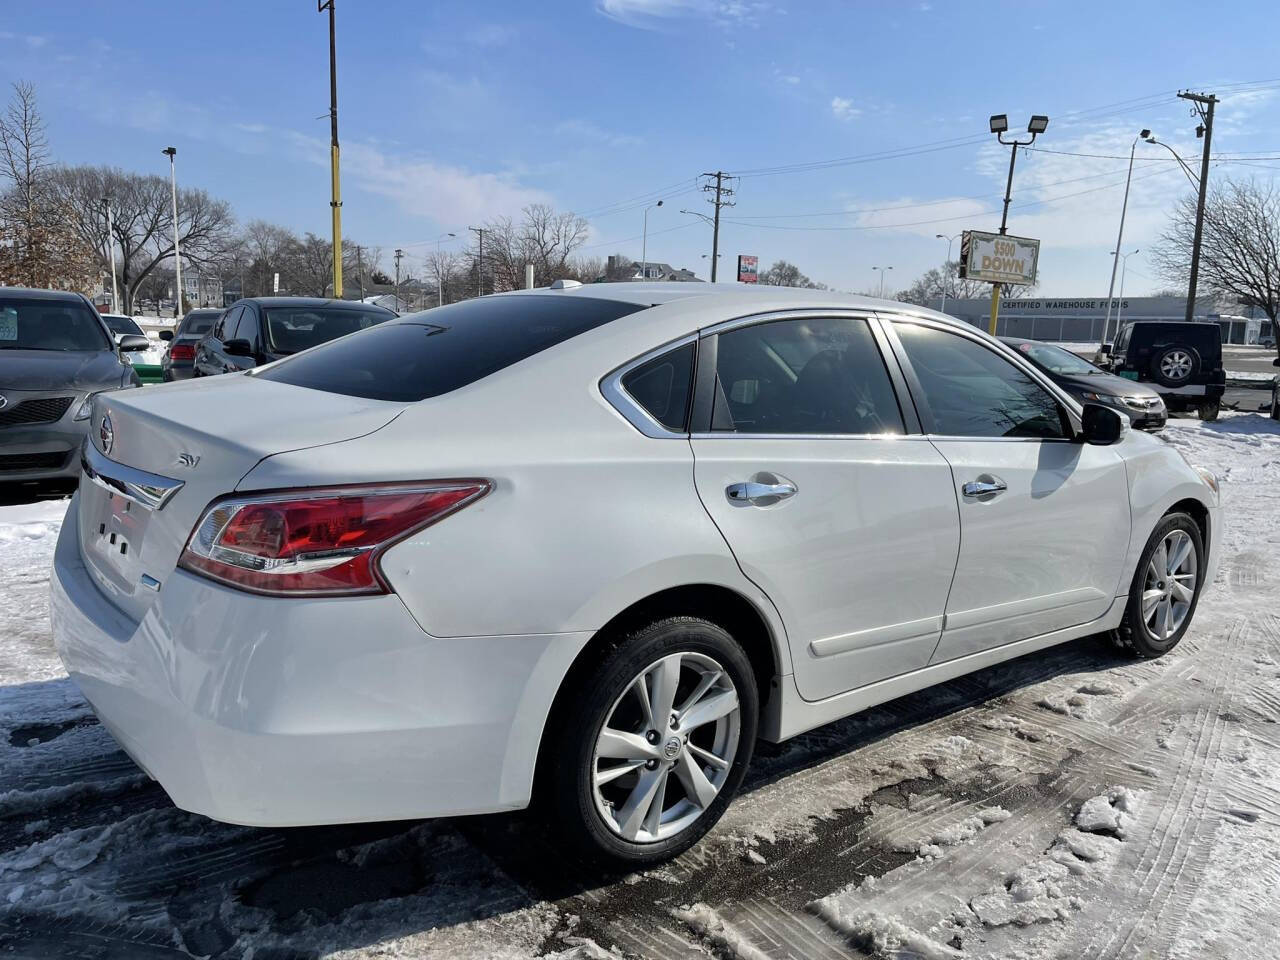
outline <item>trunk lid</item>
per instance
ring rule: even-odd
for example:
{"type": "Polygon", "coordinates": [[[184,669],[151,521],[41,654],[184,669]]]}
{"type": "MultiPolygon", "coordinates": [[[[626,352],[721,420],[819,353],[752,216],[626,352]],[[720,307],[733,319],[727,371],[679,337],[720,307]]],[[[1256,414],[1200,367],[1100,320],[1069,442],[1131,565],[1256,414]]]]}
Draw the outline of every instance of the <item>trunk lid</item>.
{"type": "MultiPolygon", "coordinates": [[[[130,500],[81,474],[79,518],[82,553],[94,580],[117,607],[136,620],[142,617],[173,570],[186,540],[210,500],[233,492],[242,478],[266,456],[353,439],[382,428],[402,411],[406,404],[347,397],[237,374],[104,394],[96,400],[88,440],[113,463],[182,483],[158,510],[130,500]],[[111,440],[104,451],[103,421],[109,417],[111,440]]],[[[114,467],[108,462],[101,471],[109,475],[114,467]]]]}

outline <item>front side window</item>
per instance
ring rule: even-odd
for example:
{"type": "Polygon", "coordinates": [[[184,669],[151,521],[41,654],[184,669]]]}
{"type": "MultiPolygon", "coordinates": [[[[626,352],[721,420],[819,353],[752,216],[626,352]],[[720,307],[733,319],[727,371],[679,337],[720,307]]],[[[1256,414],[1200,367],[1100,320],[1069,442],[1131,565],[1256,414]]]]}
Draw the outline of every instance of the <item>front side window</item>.
{"type": "Polygon", "coordinates": [[[1061,438],[1068,437],[1059,405],[1051,394],[1003,357],[975,341],[956,334],[913,323],[901,322],[894,324],[933,418],[933,433],[946,436],[1020,438],[1061,438]]]}
{"type": "Polygon", "coordinates": [[[1037,366],[1050,373],[1068,376],[1084,376],[1104,373],[1100,369],[1065,349],[1051,344],[1026,341],[1017,344],[1015,348],[1037,366]]]}
{"type": "Polygon", "coordinates": [[[82,303],[48,299],[24,299],[16,298],[0,298],[0,349],[76,352],[81,351],[100,351],[112,348],[97,314],[82,303]]]}
{"type": "Polygon", "coordinates": [[[295,353],[367,328],[394,317],[393,313],[378,306],[364,309],[279,306],[264,309],[266,336],[271,350],[279,355],[295,353]]]}
{"type": "Polygon", "coordinates": [[[685,432],[692,384],[694,345],[690,343],[677,348],[632,369],[623,376],[621,382],[627,393],[661,425],[673,432],[685,432]]]}
{"type": "Polygon", "coordinates": [[[859,318],[818,317],[760,323],[722,333],[718,337],[716,366],[718,387],[713,414],[713,429],[747,433],[786,434],[899,434],[906,432],[896,396],[874,337],[866,321],[859,318]]]}

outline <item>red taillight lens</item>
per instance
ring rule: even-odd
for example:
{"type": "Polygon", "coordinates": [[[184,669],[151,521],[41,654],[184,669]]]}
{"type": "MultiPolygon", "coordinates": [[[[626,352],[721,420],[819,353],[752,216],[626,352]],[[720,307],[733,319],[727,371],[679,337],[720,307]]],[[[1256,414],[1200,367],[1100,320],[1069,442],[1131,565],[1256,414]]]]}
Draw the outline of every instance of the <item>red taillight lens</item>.
{"type": "Polygon", "coordinates": [[[190,361],[194,360],[195,349],[194,345],[188,344],[174,344],[169,347],[169,357],[171,361],[190,361]]]}
{"type": "Polygon", "coordinates": [[[389,592],[377,566],[381,554],[395,542],[484,496],[492,487],[487,480],[467,480],[355,488],[317,489],[224,499],[211,504],[194,530],[178,563],[183,568],[243,589],[276,595],[340,595],[389,592]]]}

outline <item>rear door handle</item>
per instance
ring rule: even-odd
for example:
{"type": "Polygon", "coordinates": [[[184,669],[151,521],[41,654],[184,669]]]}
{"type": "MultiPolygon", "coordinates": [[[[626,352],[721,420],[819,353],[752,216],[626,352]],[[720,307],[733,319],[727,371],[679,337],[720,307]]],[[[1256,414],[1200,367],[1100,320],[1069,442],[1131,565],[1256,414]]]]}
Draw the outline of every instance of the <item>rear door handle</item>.
{"type": "Polygon", "coordinates": [[[962,487],[962,492],[966,497],[979,498],[990,498],[1004,492],[1007,488],[1007,484],[1000,478],[988,474],[984,474],[975,480],[964,483],[962,487]]]}
{"type": "Polygon", "coordinates": [[[752,481],[729,484],[726,488],[726,494],[729,500],[735,502],[748,502],[756,505],[758,501],[766,501],[765,505],[770,502],[785,499],[795,495],[798,489],[795,484],[788,481],[769,484],[752,481]]]}

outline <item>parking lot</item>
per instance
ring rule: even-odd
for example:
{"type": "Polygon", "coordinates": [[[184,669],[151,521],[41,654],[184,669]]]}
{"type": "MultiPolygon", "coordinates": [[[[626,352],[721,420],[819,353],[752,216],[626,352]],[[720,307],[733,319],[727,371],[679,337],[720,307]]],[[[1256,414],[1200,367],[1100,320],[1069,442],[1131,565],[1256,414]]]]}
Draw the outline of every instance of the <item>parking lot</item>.
{"type": "Polygon", "coordinates": [[[8,957],[70,955],[102,958],[263,957],[735,957],[739,958],[1161,956],[1231,958],[1268,955],[1280,932],[1274,889],[1280,881],[1280,737],[1280,619],[1273,609],[1280,543],[1274,496],[1280,477],[1280,425],[1259,416],[1226,415],[1216,423],[1175,420],[1164,437],[1221,477],[1227,527],[1221,568],[1185,640],[1163,660],[1139,663],[1119,657],[1105,637],[1086,638],[901,699],[776,746],[760,744],[743,793],[707,840],[669,865],[630,875],[601,873],[571,859],[544,830],[539,813],[291,830],[237,828],[180,811],[117,747],[64,673],[50,643],[47,615],[48,568],[65,501],[0,506],[0,561],[9,581],[0,601],[0,941],[8,957]]]}

